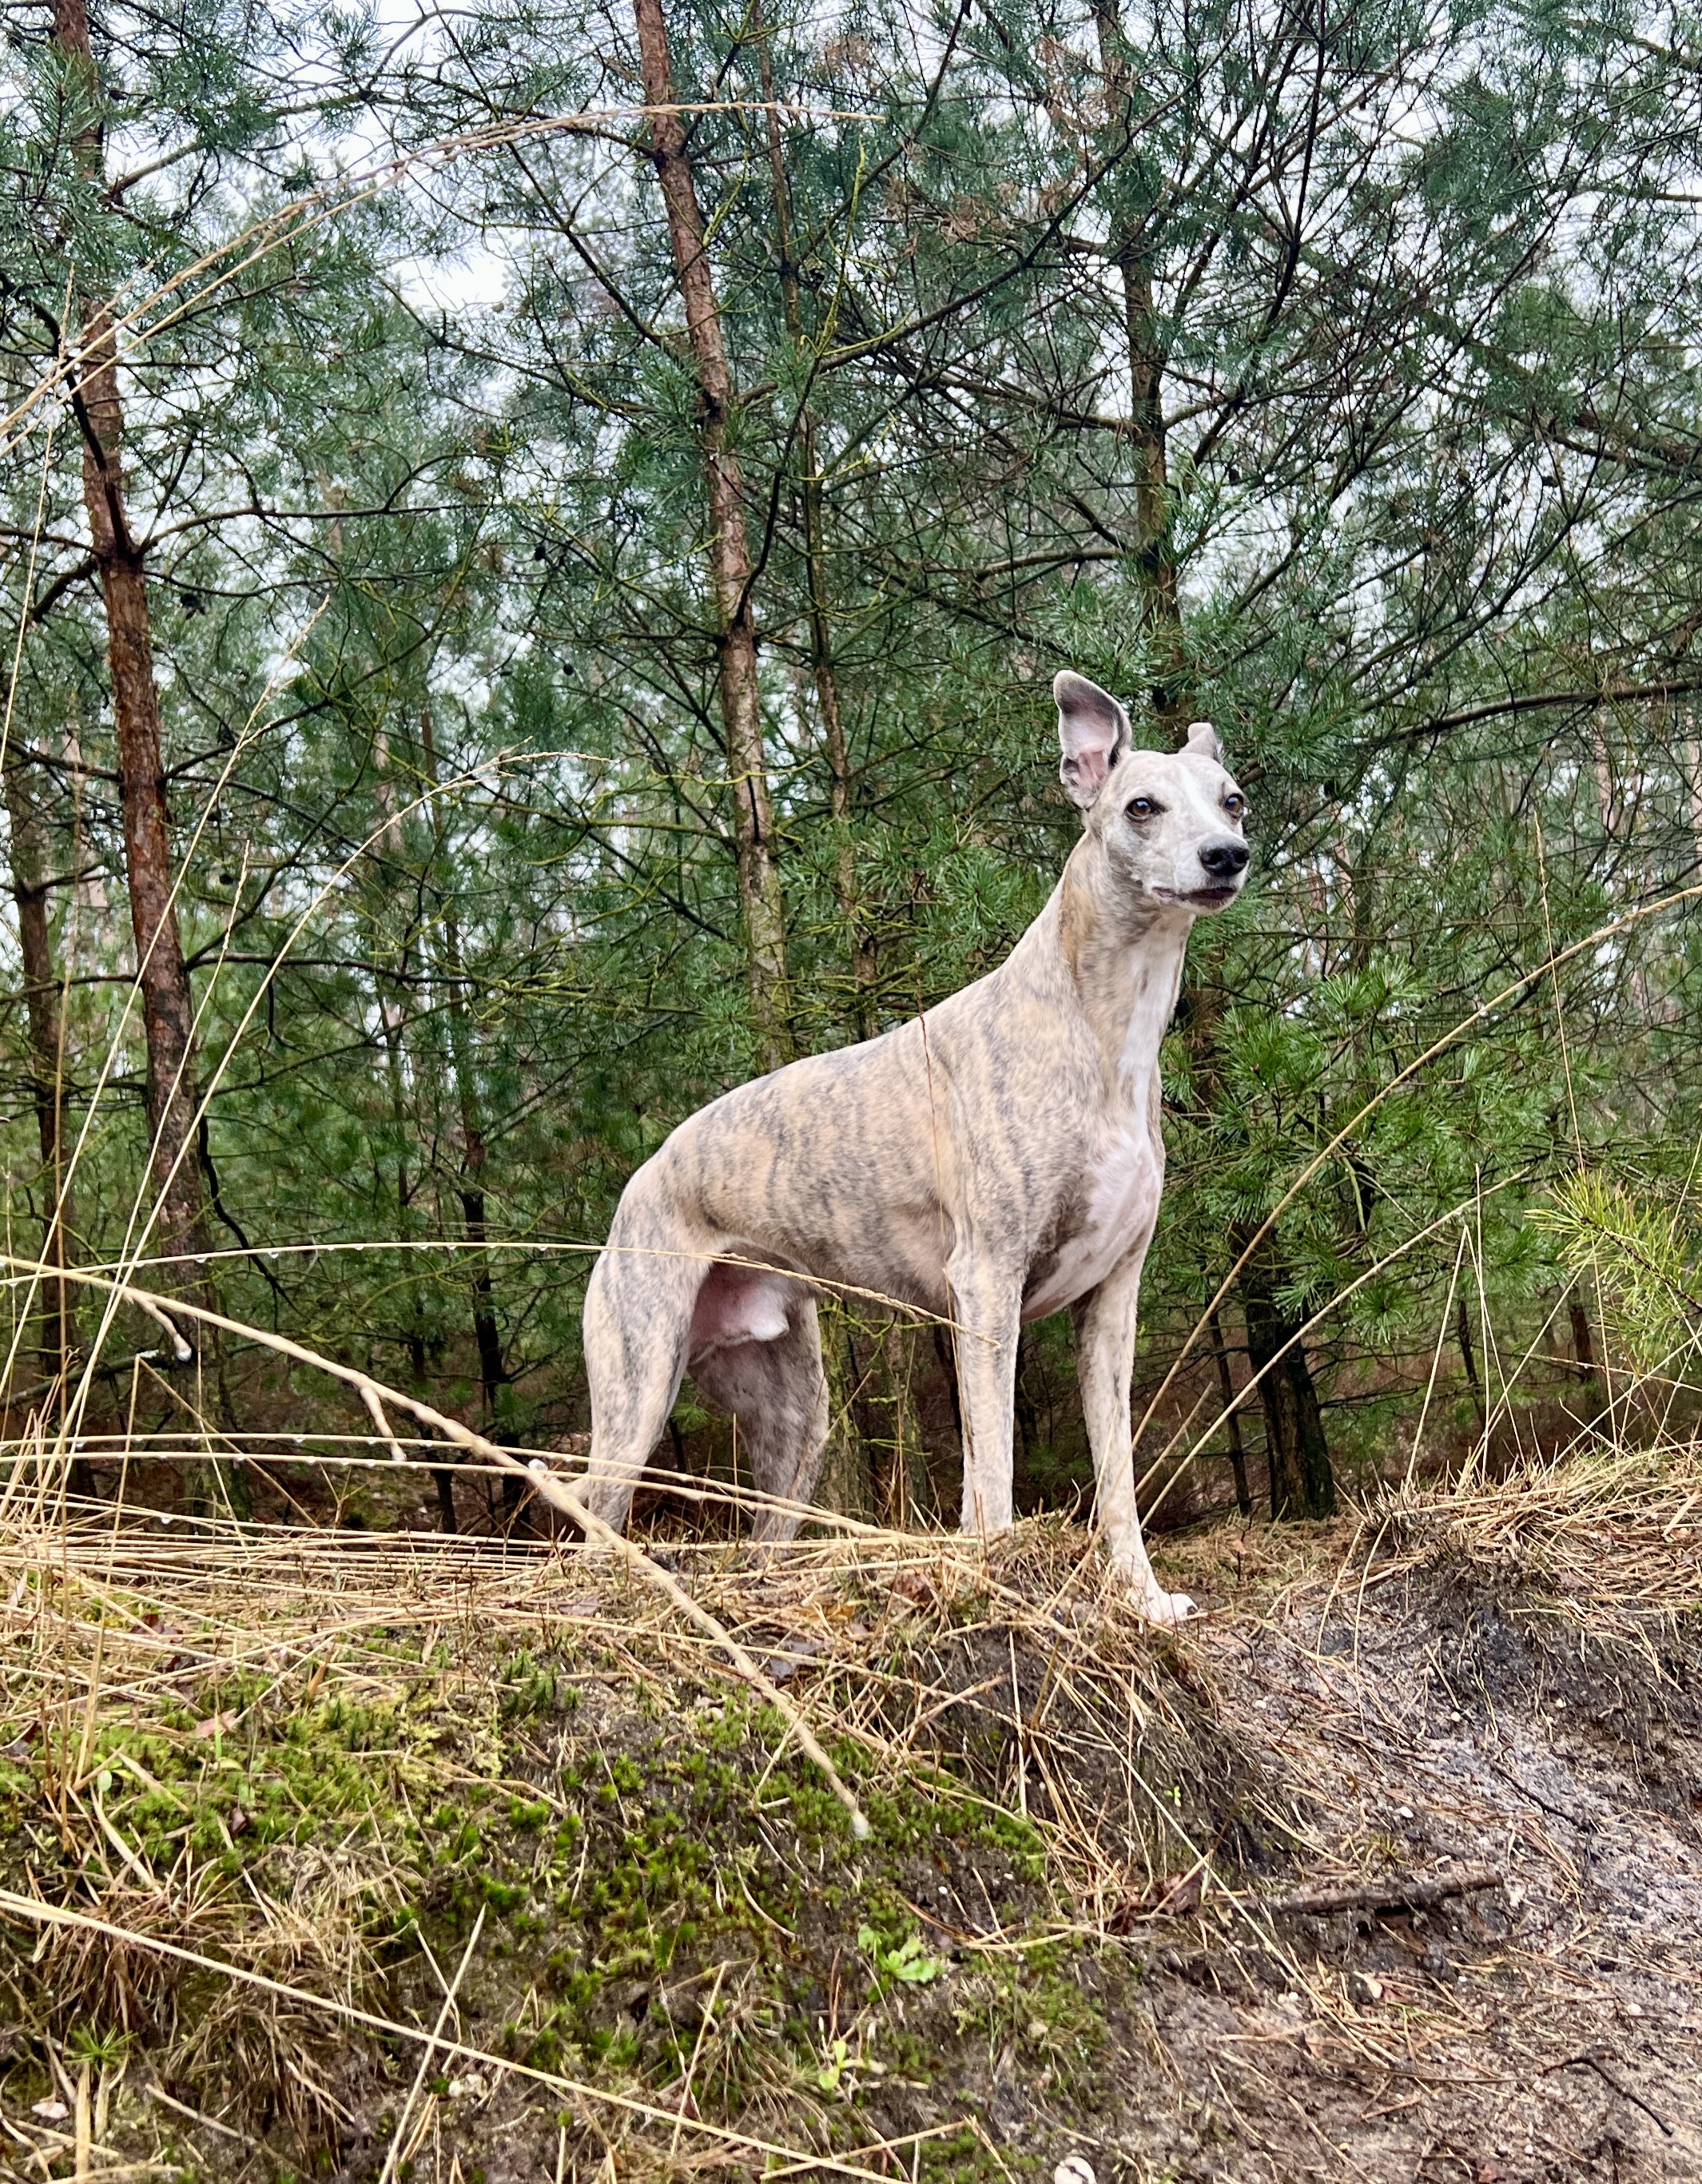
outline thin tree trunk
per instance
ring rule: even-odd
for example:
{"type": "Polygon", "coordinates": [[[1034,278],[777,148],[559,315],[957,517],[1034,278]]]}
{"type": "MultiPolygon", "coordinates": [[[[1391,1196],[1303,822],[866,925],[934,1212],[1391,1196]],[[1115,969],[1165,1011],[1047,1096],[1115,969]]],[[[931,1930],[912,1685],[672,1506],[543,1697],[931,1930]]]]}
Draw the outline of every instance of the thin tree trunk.
{"type": "MultiPolygon", "coordinates": [[[[1172,727],[1186,722],[1191,710],[1188,655],[1179,604],[1162,388],[1165,356],[1154,307],[1149,240],[1137,220],[1119,222],[1110,240],[1122,290],[1124,330],[1130,380],[1129,439],[1136,462],[1136,529],[1133,556],[1155,674],[1149,698],[1158,720],[1172,727]]],[[[1095,0],[1093,9],[1109,126],[1132,139],[1132,64],[1114,0],[1095,0]]]]}
{"type": "Polygon", "coordinates": [[[837,1513],[866,1520],[873,1512],[873,1477],[867,1441],[861,1429],[862,1385],[851,1318],[843,1305],[824,1298],[820,1305],[823,1366],[829,1392],[830,1418],[829,1437],[816,1499],[821,1507],[837,1513]]]}
{"type": "Polygon", "coordinates": [[[670,53],[661,0],[633,0],[653,157],[659,176],[700,398],[698,432],[706,477],[712,582],[716,611],[720,700],[730,780],[754,1023],[765,1067],[778,1067],[793,1052],[786,956],[785,921],[763,737],[752,593],[753,574],[742,469],[730,430],[735,397],[699,200],[672,81],[670,53]]]}
{"type": "Polygon", "coordinates": [[[1603,1383],[1595,1357],[1591,1325],[1582,1288],[1575,1284],[1568,1294],[1567,1310],[1577,1379],[1581,1385],[1587,1410],[1587,1421],[1593,1424],[1604,1409],[1603,1383]]]}
{"type": "MultiPolygon", "coordinates": [[[[425,1394],[427,1365],[423,1306],[413,1253],[405,1249],[412,1240],[414,1184],[404,1150],[409,1135],[405,1069],[408,1051],[403,1004],[386,993],[381,977],[375,982],[384,1043],[392,1123],[398,1147],[395,1172],[398,1239],[404,1246],[407,1267],[403,1284],[408,1302],[408,1329],[404,1338],[414,1391],[425,1394]]],[[[375,801],[388,822],[372,848],[381,876],[387,855],[400,860],[406,848],[403,826],[398,815],[388,738],[381,729],[375,741],[375,801]]],[[[451,1535],[459,1530],[452,1468],[445,1464],[432,1468],[441,1531],[451,1535]]],[[[382,958],[382,937],[375,924],[371,931],[371,951],[375,962],[382,958]]],[[[335,545],[341,544],[333,526],[335,545]]]]}
{"type": "Polygon", "coordinates": [[[1477,1413],[1481,1429],[1487,1421],[1487,1412],[1482,1389],[1474,1353],[1470,1318],[1465,1297],[1461,1295],[1456,1300],[1456,1335],[1472,1401],[1477,1413]]]}
{"type": "MultiPolygon", "coordinates": [[[[194,1144],[196,1090],[192,1048],[193,1002],[173,900],[173,856],[144,560],[129,521],[121,465],[124,421],[112,306],[79,295],[81,339],[73,400],[83,439],[83,496],[105,610],[127,873],[147,1050],[147,1099],[153,1170],[159,1198],[156,1237],[160,1250],[182,1262],[206,1251],[202,1180],[194,1144]]],[[[84,0],[54,0],[54,41],[85,81],[89,107],[75,142],[86,171],[97,176],[104,162],[99,116],[100,88],[84,0]]],[[[181,1263],[170,1275],[172,1287],[199,1288],[199,1278],[181,1263]]]]}
{"type": "Polygon", "coordinates": [[[1239,1276],[1247,1333],[1249,1362],[1259,1379],[1259,1389],[1266,1421],[1272,1517],[1326,1517],[1335,1513],[1336,1490],[1315,1387],[1299,1332],[1300,1323],[1277,1301],[1282,1273],[1271,1240],[1266,1240],[1239,1276]]]}
{"type": "MultiPolygon", "coordinates": [[[[474,1083],[470,1029],[465,1018],[464,1003],[451,1002],[451,1031],[457,1052],[455,1067],[463,1149],[463,1179],[459,1190],[467,1240],[474,1246],[473,1315],[482,1389],[487,1412],[494,1420],[500,1415],[511,1380],[503,1360],[488,1256],[483,1248],[487,1241],[486,1181],[487,1165],[487,1143],[474,1083]]],[[[453,987],[460,982],[458,944],[451,938],[447,947],[448,976],[453,987]]]]}
{"type": "Polygon", "coordinates": [[[1152,694],[1160,719],[1179,720],[1187,711],[1189,696],[1183,686],[1185,666],[1168,476],[1166,429],[1162,404],[1163,358],[1157,334],[1150,270],[1137,244],[1125,241],[1118,259],[1123,288],[1132,395],[1130,429],[1137,460],[1135,561],[1145,599],[1149,629],[1157,642],[1159,678],[1152,694]]]}
{"type": "Polygon", "coordinates": [[[43,817],[15,758],[4,767],[4,792],[11,837],[13,889],[17,907],[25,997],[31,1082],[42,1158],[42,1262],[52,1271],[44,1278],[41,1356],[42,1375],[64,1395],[75,1342],[75,1314],[64,1270],[68,1265],[68,1237],[74,1225],[71,1196],[63,1172],[64,1092],[59,988],[53,961],[47,908],[50,889],[43,817]]]}
{"type": "Polygon", "coordinates": [[[879,1030],[875,951],[862,905],[856,868],[852,777],[837,676],[832,655],[823,547],[821,503],[814,425],[806,415],[801,432],[801,458],[806,471],[802,494],[812,667],[830,772],[830,809],[834,827],[834,886],[854,977],[854,1021],[860,1039],[872,1039],[879,1030]]]}
{"type": "MultiPolygon", "coordinates": [[[[403,1065],[403,1034],[400,1009],[380,991],[380,1004],[392,1120],[399,1146],[407,1141],[408,1121],[403,1065]]],[[[424,1394],[426,1377],[426,1355],[422,1305],[410,1251],[403,1280],[409,1318],[405,1342],[414,1391],[424,1394]]],[[[459,1530],[453,1472],[448,1466],[437,1466],[432,1472],[442,1532],[453,1535],[459,1530]]],[[[395,1172],[398,1239],[406,1245],[410,1240],[413,1185],[405,1154],[398,1151],[395,1172]]]]}
{"type": "MultiPolygon", "coordinates": [[[[875,989],[876,967],[859,904],[853,828],[852,779],[838,684],[833,658],[826,575],[821,498],[815,423],[806,402],[798,416],[798,451],[803,473],[800,493],[811,672],[829,769],[830,809],[834,836],[834,891],[853,973],[853,1021],[859,1039],[873,1038],[878,1028],[875,989]]],[[[752,0],[752,23],[764,99],[784,322],[801,367],[804,339],[803,309],[793,246],[789,189],[775,92],[771,50],[760,0],[752,0]]],[[[846,1514],[860,1515],[877,1505],[879,1490],[874,1449],[859,1429],[857,1407],[840,1404],[835,1409],[844,1417],[824,1479],[824,1487],[838,1497],[829,1504],[846,1514]]]]}
{"type": "Polygon", "coordinates": [[[1215,1306],[1207,1317],[1229,1441],[1230,1459],[1238,1511],[1243,1518],[1251,1515],[1252,1506],[1239,1415],[1238,1399],[1235,1390],[1219,1311],[1215,1306]]]}
{"type": "Polygon", "coordinates": [[[852,1334],[852,1322],[848,1313],[846,1323],[847,1362],[855,1400],[859,1431],[869,1459],[869,1504],[876,1521],[902,1529],[910,1516],[908,1485],[911,1457],[921,1451],[921,1438],[912,1393],[916,1329],[908,1323],[889,1316],[865,1329],[865,1346],[860,1352],[852,1334]]]}
{"type": "MultiPolygon", "coordinates": [[[[859,1038],[870,1039],[878,1029],[874,952],[861,907],[857,880],[853,822],[853,783],[832,645],[826,580],[822,500],[815,421],[807,403],[800,410],[798,438],[802,475],[800,499],[811,668],[829,770],[830,808],[834,827],[834,886],[853,972],[854,1022],[859,1038]]],[[[751,18],[765,110],[766,136],[774,199],[782,309],[788,335],[800,359],[804,340],[802,299],[794,253],[789,189],[776,95],[770,40],[760,0],[753,0],[751,18]]]]}
{"type": "MultiPolygon", "coordinates": [[[[473,1326],[486,1412],[494,1426],[505,1418],[511,1379],[504,1362],[487,1242],[487,1135],[478,1090],[475,1030],[465,1001],[465,978],[457,916],[448,905],[446,890],[442,924],[442,972],[451,1062],[461,1145],[461,1178],[457,1188],[470,1257],[473,1326]]],[[[428,780],[435,788],[441,777],[429,708],[421,714],[422,739],[428,780]]],[[[503,1507],[509,1522],[520,1512],[522,1482],[505,1473],[502,1484],[503,1507]]]]}
{"type": "Polygon", "coordinates": [[[1569,1323],[1578,1379],[1588,1384],[1596,1383],[1599,1376],[1594,1354],[1592,1331],[1582,1294],[1576,1284],[1569,1293],[1567,1302],[1569,1323]]]}

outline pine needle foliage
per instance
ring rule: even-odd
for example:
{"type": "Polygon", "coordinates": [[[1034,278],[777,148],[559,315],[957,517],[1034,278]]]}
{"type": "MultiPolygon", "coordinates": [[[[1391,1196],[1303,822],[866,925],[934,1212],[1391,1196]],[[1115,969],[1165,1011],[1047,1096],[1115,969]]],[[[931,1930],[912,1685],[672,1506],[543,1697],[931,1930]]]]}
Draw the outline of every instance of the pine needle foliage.
{"type": "Polygon", "coordinates": [[[1640,1372],[1682,1378],[1688,1357],[1702,1338],[1702,1283],[1694,1217],[1684,1205],[1668,1203],[1595,1168],[1555,1182],[1550,1204],[1532,1209],[1532,1220],[1555,1234],[1565,1262],[1575,1276],[1598,1287],[1612,1314],[1615,1332],[1624,1352],[1640,1372]]]}

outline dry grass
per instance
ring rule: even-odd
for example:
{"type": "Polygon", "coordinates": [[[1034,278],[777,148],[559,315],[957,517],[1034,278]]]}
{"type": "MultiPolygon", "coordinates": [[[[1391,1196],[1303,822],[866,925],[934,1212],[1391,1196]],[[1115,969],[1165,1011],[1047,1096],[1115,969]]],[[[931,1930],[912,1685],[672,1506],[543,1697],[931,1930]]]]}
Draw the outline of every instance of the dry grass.
{"type": "MultiPolygon", "coordinates": [[[[337,2055],[356,2017],[418,2041],[420,2027],[383,2007],[398,1952],[385,1938],[418,1897],[420,1877],[397,1839],[402,1820],[461,1796],[552,1798],[547,1774],[520,1772],[500,1725],[515,1659],[548,1659],[592,1695],[620,1694],[577,1741],[609,1752],[740,1702],[745,1687],[720,1646],[620,1558],[587,1546],[160,1520],[155,1513],[68,1513],[40,1492],[18,1496],[0,1544],[0,1618],[8,1663],[0,1734],[29,1822],[8,1862],[0,1910],[31,1965],[16,2015],[56,2052],[97,2031],[125,2036],[171,2089],[292,2143],[340,2142],[359,2121],[337,2055]],[[371,1775],[367,1810],[347,1800],[256,1852],[218,1776],[257,1780],[278,1740],[346,1713],[390,1724],[359,1759],[371,1775]]],[[[1048,1941],[1082,1942],[1126,1929],[1209,1848],[1218,1780],[1232,1774],[1182,1660],[1102,1590],[1099,1562],[1068,1526],[1039,1524],[987,1556],[954,1537],[854,1533],[760,1557],[729,1543],[672,1550],[679,1582],[804,1710],[814,1730],[886,1817],[888,1875],[922,1936],[993,1964],[1048,1941]],[[1015,1822],[1043,1853],[1021,1898],[941,1906],[908,1874],[916,1817],[939,1802],[1015,1822]]],[[[672,2166],[752,2158],[844,2166],[834,2124],[747,2061],[738,2072],[746,2110],[725,2123],[676,2103],[666,2131],[672,2166]]],[[[600,2077],[532,2070],[637,2157],[645,2124],[666,2112],[628,2072],[600,2077]]],[[[802,1788],[786,1722],[763,1731],[778,1810],[802,1788]]],[[[512,2076],[514,2059],[461,2040],[460,2054],[512,2076]]]]}
{"type": "MultiPolygon", "coordinates": [[[[1238,2142],[1297,2152],[1263,2042],[1293,2042],[1325,2097],[1380,2074],[1403,2102],[1476,2086],[1499,2039],[1540,2089],[1582,2008],[1617,2007],[1577,1949],[1591,1880],[1556,1811],[1569,1801],[1509,1730],[1510,1688],[1484,1685],[1466,1630],[1485,1602],[1532,1639],[1531,1708],[1546,1705],[1549,1638],[1670,1667],[1701,1605],[1702,1456],[1687,1443],[1393,1490],[1332,1528],[1227,1527],[1165,1543],[1166,1574],[1206,1600],[1204,1621],[1174,1640],[1137,1623],[1078,1529],[1037,1520],[987,1553],[958,1538],[853,1527],[759,1557],[732,1541],[670,1544],[664,1559],[709,1629],[621,1557],[585,1546],[179,1518],[70,1502],[47,1444],[16,1468],[0,1539],[1,1761],[18,1826],[3,1856],[0,1978],[10,1983],[14,2084],[58,2100],[67,2115],[45,2121],[0,2089],[0,2120],[34,2139],[37,2174],[143,2173],[173,2143],[207,2175],[328,2148],[351,2177],[423,2164],[449,2184],[468,2146],[559,2112],[561,2176],[820,2167],[869,2179],[937,2164],[989,2182],[1013,2157],[996,2120],[1010,2053],[1082,2093],[1089,2041],[1059,1997],[1143,1958],[1198,1964],[1238,2028],[1206,2042],[1191,2017],[1142,2035],[1184,2137],[1200,2071],[1238,2142]],[[430,1873],[428,1812],[537,1802],[552,1829],[587,1808],[581,1763],[654,1763],[743,1719],[743,1835],[725,1867],[747,1936],[703,1961],[710,2003],[662,2060],[549,2049],[551,1936],[471,1919],[474,1884],[510,1887],[520,1838],[487,1824],[486,1848],[430,1873]],[[1481,1957],[1468,1979],[1361,1974],[1353,1953],[1271,1908],[1303,1885],[1390,1886],[1483,1855],[1538,1861],[1548,1926],[1522,1940],[1480,1898],[1457,1908],[1481,1957]],[[933,1987],[832,2002],[832,2032],[779,2035],[771,2012],[782,1960],[861,1964],[854,1908],[834,1942],[809,1889],[873,1873],[881,1900],[943,1970],[933,1987]],[[870,1864],[817,1808],[787,1720],[763,1713],[715,1630],[778,1683],[876,1820],[870,1864]],[[225,1783],[260,1784],[295,1737],[305,1760],[281,1778],[308,1809],[264,1841],[225,1783]],[[905,2036],[952,2059],[937,2098],[902,2094],[905,2036]],[[542,1730],[525,1711],[528,1675],[581,1702],[542,1730]],[[1437,1755],[1475,1706],[1491,1725],[1478,1760],[1437,1755]],[[1005,1841],[1033,1846],[1032,1876],[987,1888],[1005,1841]],[[970,2062],[956,2018],[1008,2027],[970,2062]],[[1421,1841],[1389,1816],[1411,1806],[1434,1822],[1421,1841]]],[[[1350,2164],[1315,2147],[1317,2174],[1412,2175],[1371,2159],[1374,2101],[1350,2164]]]]}
{"type": "Polygon", "coordinates": [[[1642,1638],[1702,1607],[1702,1447],[1690,1441],[1646,1448],[1594,1447],[1561,1461],[1527,1464],[1497,1482],[1468,1477],[1442,1491],[1403,1488],[1380,1504],[1377,1513],[1391,1557],[1378,1570],[1381,1581],[1405,1569],[1453,1568],[1504,1589],[1516,1587],[1532,1596],[1532,1611],[1567,1622],[1598,1638],[1642,1638]]]}

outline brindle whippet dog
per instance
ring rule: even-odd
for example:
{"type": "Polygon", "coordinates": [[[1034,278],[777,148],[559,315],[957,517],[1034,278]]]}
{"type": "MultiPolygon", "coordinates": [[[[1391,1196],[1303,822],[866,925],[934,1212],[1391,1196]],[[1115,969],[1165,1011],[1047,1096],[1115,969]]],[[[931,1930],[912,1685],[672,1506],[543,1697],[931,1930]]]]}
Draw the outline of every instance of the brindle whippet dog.
{"type": "Polygon", "coordinates": [[[864,1044],[802,1060],[719,1098],[683,1123],[629,1182],[589,1285],[583,1324],[593,1421],[584,1500],[618,1529],[688,1369],[704,1398],[735,1418],[757,1490],[781,1504],[755,1516],[758,1537],[792,1537],[819,1478],[830,1415],[812,1287],[873,1290],[954,1322],[965,1455],[962,1529],[985,1538],[1012,1524],[1014,1379],[1020,1326],[1067,1307],[1073,1316],[1100,1526],[1137,1606],[1155,1623],[1179,1622],[1193,1602],[1158,1585],[1136,1509],[1130,1406],[1139,1278],[1158,1215],[1164,1169],[1159,1060],[1194,919],[1235,900],[1248,867],[1243,797],[1223,766],[1214,729],[1197,723],[1176,754],[1133,749],[1125,708],[1092,682],[1067,671],[1055,678],[1063,785],[1085,814],[1084,831],[1048,904],[998,969],[918,1017],[864,1044]]]}

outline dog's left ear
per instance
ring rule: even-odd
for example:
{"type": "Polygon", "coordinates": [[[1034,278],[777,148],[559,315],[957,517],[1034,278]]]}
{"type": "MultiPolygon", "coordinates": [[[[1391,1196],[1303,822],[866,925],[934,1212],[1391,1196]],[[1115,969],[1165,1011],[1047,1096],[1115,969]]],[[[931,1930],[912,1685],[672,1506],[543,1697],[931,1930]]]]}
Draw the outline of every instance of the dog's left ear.
{"type": "Polygon", "coordinates": [[[1116,699],[1086,678],[1068,670],[1057,674],[1052,686],[1059,710],[1061,779],[1069,795],[1084,811],[1094,802],[1112,767],[1128,749],[1132,737],[1127,713],[1116,699]]]}
{"type": "Polygon", "coordinates": [[[1214,727],[1210,722],[1201,721],[1191,724],[1182,749],[1203,756],[1216,763],[1222,763],[1222,746],[1214,727]]]}

